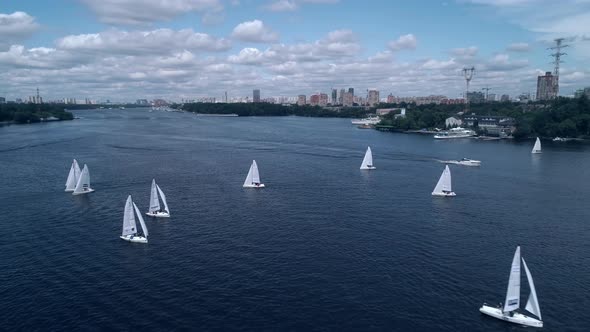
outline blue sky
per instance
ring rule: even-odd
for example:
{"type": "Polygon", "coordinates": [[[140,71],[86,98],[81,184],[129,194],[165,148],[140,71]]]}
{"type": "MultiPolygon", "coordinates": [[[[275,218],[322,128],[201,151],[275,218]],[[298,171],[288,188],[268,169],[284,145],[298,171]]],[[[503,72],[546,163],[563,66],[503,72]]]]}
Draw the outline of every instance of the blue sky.
{"type": "Polygon", "coordinates": [[[163,97],[176,100],[206,96],[220,97],[225,90],[232,96],[249,96],[253,88],[260,88],[264,96],[293,96],[352,86],[358,91],[377,87],[383,97],[390,93],[397,96],[422,96],[436,93],[458,98],[465,86],[459,71],[465,66],[476,66],[477,73],[472,82],[473,90],[490,85],[493,93],[514,95],[535,90],[537,74],[553,69],[547,48],[554,37],[566,37],[570,45],[561,74],[561,94],[568,95],[578,88],[590,85],[590,0],[568,0],[557,3],[549,0],[366,1],[344,0],[59,0],[50,1],[5,0],[0,5],[0,94],[11,99],[28,96],[38,85],[47,99],[56,99],[65,97],[122,100],[163,97]]]}

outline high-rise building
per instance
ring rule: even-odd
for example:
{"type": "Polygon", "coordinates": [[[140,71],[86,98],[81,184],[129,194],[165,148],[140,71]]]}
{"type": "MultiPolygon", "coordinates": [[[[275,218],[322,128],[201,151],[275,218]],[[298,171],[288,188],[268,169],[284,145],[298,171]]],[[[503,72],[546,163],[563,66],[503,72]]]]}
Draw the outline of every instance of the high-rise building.
{"type": "Polygon", "coordinates": [[[343,101],[342,105],[345,106],[353,106],[354,97],[352,93],[349,92],[345,92],[343,97],[343,101]]]}
{"type": "Polygon", "coordinates": [[[341,89],[340,92],[339,100],[339,104],[343,105],[344,103],[344,96],[346,92],[345,89],[341,89]]]}
{"type": "Polygon", "coordinates": [[[544,76],[538,76],[537,86],[537,90],[536,99],[539,100],[548,100],[553,99],[557,97],[557,76],[555,76],[550,72],[546,72],[544,76]]]}
{"type": "Polygon", "coordinates": [[[306,104],[306,95],[299,95],[297,101],[297,105],[301,106],[306,104]]]}
{"type": "Polygon", "coordinates": [[[503,94],[500,99],[501,102],[506,102],[510,101],[510,99],[509,95],[505,94],[503,94]]]}
{"type": "Polygon", "coordinates": [[[5,104],[6,102],[6,101],[5,97],[0,97],[0,104],[5,104]]]}
{"type": "Polygon", "coordinates": [[[353,89],[352,87],[348,89],[348,91],[354,98],[354,87],[353,89]]]}
{"type": "Polygon", "coordinates": [[[319,100],[319,105],[322,106],[327,106],[328,102],[328,95],[324,93],[320,93],[319,100]]]}
{"type": "Polygon", "coordinates": [[[487,100],[485,101],[491,102],[496,101],[496,94],[493,93],[489,93],[487,96],[487,100]]]}
{"type": "Polygon", "coordinates": [[[368,98],[367,102],[369,106],[373,106],[379,103],[379,91],[375,89],[372,89],[368,91],[368,98]]]}
{"type": "Polygon", "coordinates": [[[338,100],[337,95],[337,91],[336,89],[332,89],[331,94],[331,101],[332,105],[336,105],[338,103],[337,98],[338,100]]]}
{"type": "Polygon", "coordinates": [[[310,96],[310,105],[315,106],[319,105],[320,101],[320,95],[318,94],[314,94],[310,96]]]}
{"type": "Polygon", "coordinates": [[[387,97],[387,103],[395,103],[395,97],[391,94],[390,93],[387,97]]]}
{"type": "Polygon", "coordinates": [[[253,101],[254,103],[258,103],[261,102],[261,98],[260,91],[259,89],[254,89],[253,92],[253,101]]]}
{"type": "Polygon", "coordinates": [[[482,92],[477,91],[473,91],[471,92],[467,92],[467,99],[469,103],[483,103],[485,100],[485,94],[482,92]]]}
{"type": "Polygon", "coordinates": [[[589,98],[590,98],[590,87],[584,87],[586,88],[576,90],[576,91],[574,95],[575,98],[580,98],[584,95],[589,98]]]}

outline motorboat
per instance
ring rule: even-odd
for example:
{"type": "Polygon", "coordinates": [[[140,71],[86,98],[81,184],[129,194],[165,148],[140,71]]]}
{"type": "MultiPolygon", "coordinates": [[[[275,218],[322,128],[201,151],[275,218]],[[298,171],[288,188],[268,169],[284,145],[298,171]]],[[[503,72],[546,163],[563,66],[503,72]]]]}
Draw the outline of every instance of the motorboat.
{"type": "Polygon", "coordinates": [[[447,131],[444,131],[434,135],[435,140],[436,139],[446,139],[463,138],[467,138],[471,137],[476,136],[476,135],[475,131],[468,129],[467,129],[460,127],[456,127],[458,128],[453,128],[447,131]]]}

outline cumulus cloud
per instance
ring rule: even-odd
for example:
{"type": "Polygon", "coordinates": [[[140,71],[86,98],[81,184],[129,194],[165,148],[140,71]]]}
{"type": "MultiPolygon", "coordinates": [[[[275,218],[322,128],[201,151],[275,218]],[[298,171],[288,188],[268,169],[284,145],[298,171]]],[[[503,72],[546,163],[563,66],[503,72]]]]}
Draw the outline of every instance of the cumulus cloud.
{"type": "Polygon", "coordinates": [[[389,48],[394,51],[398,51],[406,49],[415,49],[417,45],[417,41],[416,37],[412,34],[401,35],[397,40],[392,41],[388,43],[389,48]]]}
{"type": "Polygon", "coordinates": [[[471,47],[461,48],[456,48],[451,51],[452,54],[456,56],[463,57],[474,57],[478,52],[478,48],[474,46],[469,46],[471,47]]]}
{"type": "Polygon", "coordinates": [[[288,11],[293,11],[297,9],[298,7],[294,0],[280,0],[271,3],[264,7],[267,9],[271,11],[279,12],[288,11]]]}
{"type": "Polygon", "coordinates": [[[201,12],[218,11],[223,8],[219,0],[127,0],[123,1],[119,0],[80,0],[85,4],[95,13],[102,22],[111,24],[134,25],[150,23],[160,21],[169,20],[181,14],[192,12],[201,12]]]}
{"type": "Polygon", "coordinates": [[[113,53],[118,54],[134,54],[149,53],[156,54],[167,53],[172,50],[181,49],[187,49],[197,51],[226,51],[232,46],[229,40],[222,38],[217,38],[207,34],[195,32],[191,29],[174,30],[168,29],[157,29],[149,31],[134,31],[112,30],[91,34],[72,35],[64,37],[57,41],[57,46],[62,49],[70,50],[113,53]]]}
{"type": "Polygon", "coordinates": [[[239,40],[248,42],[265,43],[270,43],[278,41],[279,37],[279,34],[273,31],[265,25],[262,21],[258,20],[254,20],[252,21],[247,21],[239,24],[234,28],[232,33],[232,37],[239,40]]]}
{"type": "Polygon", "coordinates": [[[12,43],[20,41],[30,36],[38,29],[39,25],[35,22],[35,18],[24,12],[17,11],[11,14],[6,14],[0,13],[0,45],[3,43],[12,43]]]}
{"type": "Polygon", "coordinates": [[[508,44],[507,51],[516,52],[527,52],[531,50],[531,48],[529,44],[528,43],[520,42],[518,43],[513,43],[509,45],[508,44]]]}

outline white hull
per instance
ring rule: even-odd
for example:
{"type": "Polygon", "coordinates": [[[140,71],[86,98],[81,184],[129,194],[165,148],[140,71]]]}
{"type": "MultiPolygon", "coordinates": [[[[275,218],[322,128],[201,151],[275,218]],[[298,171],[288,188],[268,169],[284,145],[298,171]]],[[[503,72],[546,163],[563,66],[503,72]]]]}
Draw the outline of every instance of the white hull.
{"type": "Polygon", "coordinates": [[[257,184],[259,185],[251,184],[246,184],[248,185],[243,185],[244,188],[263,188],[266,186],[263,184],[257,184]]]}
{"type": "Polygon", "coordinates": [[[462,161],[450,160],[448,161],[444,161],[445,164],[454,164],[458,165],[467,166],[477,167],[481,166],[481,162],[479,161],[471,160],[473,161],[462,161]]]}
{"type": "Polygon", "coordinates": [[[432,196],[447,197],[453,197],[457,195],[453,192],[448,193],[438,192],[434,192],[433,191],[432,196]]]}
{"type": "Polygon", "coordinates": [[[473,135],[434,135],[434,138],[437,139],[452,139],[465,138],[469,138],[475,136],[473,135]]]}
{"type": "Polygon", "coordinates": [[[543,152],[541,151],[532,151],[532,154],[540,154],[543,152]]]}
{"type": "Polygon", "coordinates": [[[95,190],[90,188],[90,189],[85,190],[81,192],[74,192],[71,194],[76,195],[81,195],[91,193],[95,191],[95,190]]]}
{"type": "Polygon", "coordinates": [[[129,242],[136,243],[148,243],[148,239],[142,236],[127,235],[125,236],[120,236],[121,239],[129,242]]]}
{"type": "Polygon", "coordinates": [[[501,308],[496,308],[488,306],[484,304],[480,309],[480,312],[489,316],[502,320],[509,322],[526,326],[539,327],[543,327],[543,322],[539,320],[532,317],[527,316],[517,312],[512,312],[512,316],[503,313],[501,308]]]}
{"type": "Polygon", "coordinates": [[[362,167],[359,169],[364,170],[374,170],[377,168],[374,166],[365,166],[367,167],[362,167]]]}
{"type": "Polygon", "coordinates": [[[65,189],[65,192],[72,192],[75,190],[73,189],[65,189]]]}
{"type": "Polygon", "coordinates": [[[146,212],[146,215],[151,217],[168,218],[170,217],[170,214],[166,212],[146,212]]]}

